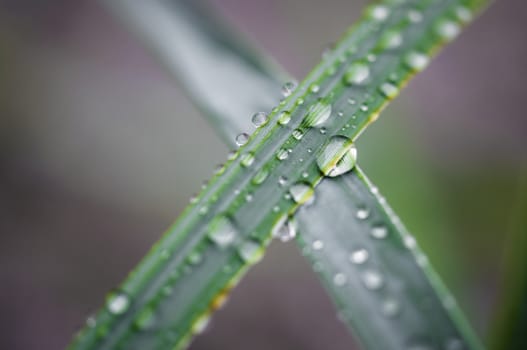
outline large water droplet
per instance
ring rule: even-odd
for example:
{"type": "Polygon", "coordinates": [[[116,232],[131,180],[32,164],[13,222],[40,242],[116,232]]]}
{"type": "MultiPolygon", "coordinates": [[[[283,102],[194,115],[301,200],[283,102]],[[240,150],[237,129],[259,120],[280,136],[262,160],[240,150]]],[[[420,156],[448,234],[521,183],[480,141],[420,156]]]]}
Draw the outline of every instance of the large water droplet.
{"type": "Polygon", "coordinates": [[[313,187],[309,184],[304,182],[298,182],[290,187],[289,192],[291,195],[293,200],[297,203],[301,205],[303,204],[307,204],[311,203],[314,199],[314,191],[313,187]]]}
{"type": "Polygon", "coordinates": [[[264,249],[259,243],[252,240],[248,240],[243,242],[238,248],[238,253],[241,258],[247,263],[252,264],[259,262],[262,258],[264,253],[264,249]]]}
{"type": "Polygon", "coordinates": [[[252,117],[252,122],[254,126],[258,128],[264,125],[268,122],[268,115],[264,112],[256,112],[252,117]]]}
{"type": "Polygon", "coordinates": [[[351,139],[341,136],[333,136],[321,150],[317,156],[316,160],[319,170],[326,176],[333,177],[341,175],[351,170],[355,166],[357,158],[357,151],[351,139]]]}
{"type": "Polygon", "coordinates": [[[208,237],[218,246],[221,248],[225,248],[233,243],[237,237],[237,230],[230,218],[224,215],[222,215],[213,219],[209,227],[208,237]]]}
{"type": "Polygon", "coordinates": [[[276,158],[279,160],[283,160],[287,159],[288,156],[289,158],[289,152],[284,148],[280,148],[276,154],[276,158]]]}
{"type": "Polygon", "coordinates": [[[349,258],[352,263],[357,264],[361,264],[365,263],[368,259],[369,258],[369,254],[367,250],[362,248],[361,249],[353,250],[355,251],[351,252],[349,258]]]}
{"type": "Polygon", "coordinates": [[[130,304],[130,299],[125,293],[121,292],[113,292],[107,297],[106,306],[109,312],[113,314],[118,315],[125,313],[128,309],[130,304]]]}
{"type": "Polygon", "coordinates": [[[246,144],[248,141],[250,136],[246,133],[241,133],[237,135],[235,141],[238,146],[242,146],[246,144]]]}
{"type": "Polygon", "coordinates": [[[304,118],[303,122],[305,126],[309,127],[313,127],[318,126],[322,124],[330,117],[332,109],[331,104],[328,103],[321,99],[319,99],[316,103],[309,108],[304,118]]]}
{"type": "Polygon", "coordinates": [[[367,64],[358,62],[357,62],[350,65],[346,72],[344,76],[344,80],[346,84],[352,85],[352,84],[356,85],[360,85],[366,82],[370,74],[370,70],[367,64]]]}

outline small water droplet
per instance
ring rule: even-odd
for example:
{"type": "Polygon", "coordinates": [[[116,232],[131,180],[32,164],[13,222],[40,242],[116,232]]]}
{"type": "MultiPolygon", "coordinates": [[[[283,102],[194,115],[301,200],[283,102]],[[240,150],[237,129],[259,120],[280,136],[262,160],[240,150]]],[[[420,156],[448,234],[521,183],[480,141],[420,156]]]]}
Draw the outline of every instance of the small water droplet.
{"type": "Polygon", "coordinates": [[[348,104],[353,105],[357,104],[356,103],[356,100],[352,98],[348,98],[347,100],[348,104]]]}
{"type": "Polygon", "coordinates": [[[125,313],[128,309],[130,305],[130,299],[125,293],[121,292],[113,292],[107,297],[106,306],[109,312],[115,315],[119,315],[125,313]]]}
{"type": "Polygon", "coordinates": [[[196,194],[195,194],[191,196],[189,201],[192,205],[193,204],[197,203],[198,199],[198,195],[196,194]]]}
{"type": "Polygon", "coordinates": [[[461,22],[465,23],[469,22],[472,18],[472,14],[471,10],[463,6],[460,6],[455,9],[455,13],[457,17],[461,22]]]}
{"type": "Polygon", "coordinates": [[[148,306],[138,314],[137,318],[135,319],[134,324],[139,330],[145,330],[149,329],[153,327],[155,323],[155,313],[153,308],[149,306],[148,306]]]}
{"type": "Polygon", "coordinates": [[[455,38],[460,32],[460,27],[456,22],[449,20],[442,20],[437,23],[436,28],[436,33],[442,38],[446,40],[451,40],[455,38]]]}
{"type": "Polygon", "coordinates": [[[203,257],[201,253],[197,251],[193,251],[188,257],[188,260],[189,264],[193,265],[197,265],[201,263],[203,259],[203,257]]]}
{"type": "Polygon", "coordinates": [[[286,97],[290,96],[297,86],[297,83],[293,81],[289,81],[291,82],[286,82],[282,87],[281,91],[283,96],[286,97]]]}
{"type": "Polygon", "coordinates": [[[351,139],[343,136],[335,136],[330,138],[326,145],[322,148],[317,156],[316,160],[318,168],[325,176],[334,177],[341,175],[351,170],[355,166],[357,158],[357,151],[351,139]]]}
{"type": "Polygon", "coordinates": [[[297,129],[296,129],[292,132],[292,136],[297,140],[298,140],[302,139],[303,135],[304,135],[302,131],[303,130],[297,129]]]}
{"type": "Polygon", "coordinates": [[[370,213],[368,209],[364,208],[360,208],[359,210],[358,208],[356,215],[357,219],[362,220],[364,220],[368,218],[370,213]]]}
{"type": "Polygon", "coordinates": [[[325,127],[321,127],[319,131],[320,131],[321,134],[326,134],[327,130],[325,127]]]}
{"type": "Polygon", "coordinates": [[[370,234],[373,237],[377,239],[383,239],[387,237],[388,233],[388,229],[384,226],[376,226],[371,229],[370,234]]]}
{"type": "Polygon", "coordinates": [[[382,36],[379,41],[379,47],[383,49],[394,49],[398,47],[402,44],[403,40],[401,33],[397,31],[392,30],[390,31],[386,31],[382,36]]]}
{"type": "Polygon", "coordinates": [[[289,192],[291,195],[293,200],[300,205],[305,204],[310,204],[314,199],[314,191],[313,187],[309,184],[305,182],[298,182],[290,187],[289,192]]]}
{"type": "Polygon", "coordinates": [[[397,315],[399,313],[400,309],[399,303],[395,300],[390,298],[383,301],[382,306],[382,312],[385,316],[389,317],[393,317],[397,315]]]}
{"type": "Polygon", "coordinates": [[[373,270],[366,270],[362,275],[362,280],[367,289],[373,290],[377,290],[383,287],[384,281],[381,275],[377,272],[373,270]]]}
{"type": "Polygon", "coordinates": [[[463,343],[464,342],[457,338],[451,338],[446,341],[444,346],[445,350],[462,350],[465,348],[463,343]]]}
{"type": "Polygon", "coordinates": [[[253,115],[251,120],[252,120],[253,125],[257,128],[261,127],[267,123],[268,121],[268,115],[264,112],[258,112],[253,115]]]}
{"type": "Polygon", "coordinates": [[[290,122],[291,118],[291,116],[289,112],[284,111],[284,112],[281,113],[279,117],[278,122],[281,125],[286,125],[290,122]]]}
{"type": "Polygon", "coordinates": [[[241,146],[245,145],[248,141],[250,136],[246,133],[241,133],[237,135],[235,141],[237,146],[241,147],[241,146]]]}
{"type": "Polygon", "coordinates": [[[310,92],[313,93],[318,93],[320,89],[320,86],[316,84],[312,84],[310,87],[310,92]]]}
{"type": "Polygon", "coordinates": [[[191,330],[193,334],[199,334],[204,332],[207,328],[210,322],[210,318],[209,314],[205,314],[197,319],[193,324],[191,330]]]}
{"type": "Polygon", "coordinates": [[[369,11],[371,18],[377,21],[382,21],[386,20],[390,13],[390,9],[387,7],[383,5],[376,5],[372,7],[371,7],[369,11]]]}
{"type": "Polygon", "coordinates": [[[364,63],[357,62],[350,65],[346,72],[344,76],[344,80],[346,84],[352,85],[352,84],[356,85],[360,85],[364,83],[369,78],[370,70],[368,66],[364,63]]]}
{"type": "Polygon", "coordinates": [[[332,108],[330,104],[320,99],[313,105],[309,108],[304,118],[303,123],[308,127],[313,127],[318,126],[322,124],[329,118],[331,114],[332,108]]]}
{"type": "Polygon", "coordinates": [[[321,250],[324,248],[324,244],[323,241],[319,240],[315,240],[312,244],[312,248],[315,250],[321,250]]]}
{"type": "Polygon", "coordinates": [[[399,88],[395,85],[391,83],[387,82],[385,82],[379,87],[379,91],[386,97],[389,99],[392,99],[396,97],[399,92],[399,88]]]}
{"type": "Polygon", "coordinates": [[[246,167],[250,167],[253,163],[255,159],[254,154],[250,152],[243,155],[240,162],[242,166],[246,167]]]}
{"type": "Polygon", "coordinates": [[[242,243],[238,248],[238,253],[240,257],[247,263],[254,264],[258,262],[262,259],[264,252],[263,247],[258,243],[252,240],[247,240],[242,243]]]}
{"type": "Polygon", "coordinates": [[[292,219],[287,219],[283,224],[273,231],[273,236],[283,242],[286,242],[291,240],[295,238],[297,233],[297,224],[295,220],[291,218],[292,219]]]}
{"type": "Polygon", "coordinates": [[[201,216],[202,214],[202,216],[207,214],[208,212],[208,208],[207,206],[203,206],[198,210],[200,211],[198,211],[201,216]]]}
{"type": "Polygon", "coordinates": [[[367,261],[369,257],[369,253],[366,249],[360,248],[350,253],[349,257],[350,261],[354,264],[362,264],[367,261]]]}
{"type": "Polygon", "coordinates": [[[364,112],[368,111],[369,108],[368,107],[366,104],[362,104],[360,107],[360,110],[364,112]]]}
{"type": "Polygon", "coordinates": [[[280,186],[284,186],[286,185],[288,180],[287,179],[286,177],[282,176],[281,175],[278,179],[278,183],[280,186]]]}
{"type": "Polygon", "coordinates": [[[208,236],[217,246],[221,248],[225,248],[233,243],[237,237],[238,233],[236,228],[230,218],[224,215],[222,215],[213,219],[209,227],[208,236]]]}
{"type": "Polygon", "coordinates": [[[404,63],[411,69],[417,72],[423,70],[428,65],[429,61],[429,57],[425,54],[418,52],[414,51],[409,53],[405,56],[404,63]]]}
{"type": "Polygon", "coordinates": [[[227,158],[229,160],[233,160],[237,158],[238,154],[238,152],[234,150],[228,153],[227,158]]]}
{"type": "Polygon", "coordinates": [[[299,106],[304,104],[304,99],[302,98],[298,98],[296,102],[297,103],[295,104],[299,106]]]}
{"type": "Polygon", "coordinates": [[[246,202],[251,202],[253,199],[253,195],[251,193],[247,193],[249,194],[246,194],[245,198],[246,202]]]}
{"type": "Polygon", "coordinates": [[[289,152],[285,149],[282,148],[277,152],[276,157],[279,160],[284,160],[288,158],[289,154],[289,152]]]}
{"type": "Polygon", "coordinates": [[[414,237],[408,234],[403,237],[404,246],[405,245],[408,249],[412,250],[416,248],[416,241],[414,237]]]}
{"type": "Polygon", "coordinates": [[[97,324],[96,318],[93,316],[89,316],[86,320],[86,326],[89,328],[95,328],[97,324]]]}
{"type": "Polygon", "coordinates": [[[333,283],[337,286],[344,286],[347,282],[347,278],[345,274],[341,273],[336,273],[333,278],[333,283]]]}
{"type": "Polygon", "coordinates": [[[260,185],[261,184],[266,180],[269,174],[269,170],[265,167],[256,173],[252,180],[252,183],[256,185],[260,185]]]}
{"type": "Polygon", "coordinates": [[[409,20],[413,23],[417,23],[422,21],[423,17],[422,13],[420,11],[413,9],[408,12],[408,16],[409,20]]]}

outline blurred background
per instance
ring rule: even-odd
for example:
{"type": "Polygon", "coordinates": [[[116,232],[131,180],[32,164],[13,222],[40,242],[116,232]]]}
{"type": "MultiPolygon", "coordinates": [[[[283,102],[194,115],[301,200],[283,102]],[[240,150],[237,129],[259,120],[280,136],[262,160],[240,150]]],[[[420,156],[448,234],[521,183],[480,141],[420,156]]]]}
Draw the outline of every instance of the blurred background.
{"type": "MultiPolygon", "coordinates": [[[[106,292],[118,284],[186,205],[189,198],[211,174],[215,164],[225,159],[227,150],[173,80],[135,37],[94,0],[0,0],[0,349],[63,349],[86,318],[102,304],[106,292]]],[[[526,243],[527,155],[527,121],[522,103],[527,91],[526,2],[504,0],[497,2],[437,58],[426,72],[418,76],[372,127],[368,129],[359,142],[359,162],[412,231],[481,336],[488,340],[512,330],[504,323],[513,296],[525,260],[516,260],[526,243]]],[[[192,344],[192,349],[352,349],[356,343],[336,317],[333,305],[293,243],[273,243],[263,262],[257,265],[235,290],[227,306],[214,317],[210,328],[192,344]]],[[[322,50],[341,35],[358,17],[366,1],[321,0],[214,0],[214,5],[232,24],[257,43],[300,80],[319,61],[322,50]]]]}

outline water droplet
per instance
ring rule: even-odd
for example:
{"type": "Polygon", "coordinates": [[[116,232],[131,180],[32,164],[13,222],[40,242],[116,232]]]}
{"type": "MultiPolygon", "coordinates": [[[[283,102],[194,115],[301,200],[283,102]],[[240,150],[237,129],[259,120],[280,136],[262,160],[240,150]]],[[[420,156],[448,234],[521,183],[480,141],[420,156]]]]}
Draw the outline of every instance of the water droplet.
{"type": "Polygon", "coordinates": [[[310,87],[310,92],[313,93],[318,93],[320,89],[320,86],[316,84],[312,84],[310,87]]]}
{"type": "Polygon", "coordinates": [[[373,290],[377,290],[383,287],[384,281],[382,277],[378,272],[372,270],[368,270],[364,272],[362,276],[362,280],[367,289],[373,290]]]}
{"type": "Polygon", "coordinates": [[[460,28],[458,24],[456,22],[449,20],[442,20],[437,23],[436,28],[436,33],[442,38],[446,40],[451,40],[455,38],[460,32],[460,28]]]}
{"type": "Polygon", "coordinates": [[[297,224],[295,220],[291,218],[292,219],[287,219],[283,224],[273,231],[273,236],[283,242],[286,242],[291,240],[295,238],[297,233],[297,224]]]}
{"type": "Polygon", "coordinates": [[[291,118],[291,116],[289,112],[284,111],[284,112],[281,113],[279,117],[278,122],[281,125],[286,125],[290,122],[291,118]]]}
{"type": "Polygon", "coordinates": [[[309,108],[305,116],[303,122],[305,126],[312,127],[318,126],[322,124],[329,118],[331,114],[332,108],[330,104],[320,99],[313,105],[309,108]]]}
{"type": "Polygon", "coordinates": [[[463,342],[460,339],[456,338],[450,338],[452,339],[448,339],[445,343],[445,350],[463,350],[464,348],[463,342]]]}
{"type": "Polygon", "coordinates": [[[371,6],[369,13],[372,19],[379,21],[382,21],[386,20],[390,13],[390,11],[388,7],[381,5],[377,5],[372,7],[371,6]]]}
{"type": "Polygon", "coordinates": [[[397,315],[399,312],[400,308],[399,304],[396,300],[389,298],[391,299],[386,299],[382,304],[382,312],[385,316],[389,317],[393,317],[397,315]]]}
{"type": "Polygon", "coordinates": [[[399,88],[393,84],[391,83],[385,82],[379,87],[379,91],[386,97],[389,99],[392,99],[396,97],[399,92],[399,88]]]}
{"type": "Polygon", "coordinates": [[[278,160],[284,160],[288,158],[289,154],[289,152],[285,149],[281,148],[277,153],[276,156],[278,160]]]}
{"type": "Polygon", "coordinates": [[[145,330],[149,329],[153,327],[155,323],[155,313],[153,308],[151,307],[146,307],[145,309],[140,312],[134,322],[134,325],[140,330],[145,330]]]}
{"type": "Polygon", "coordinates": [[[234,150],[228,153],[227,158],[229,160],[233,160],[237,158],[238,154],[238,152],[234,150]]]}
{"type": "Polygon", "coordinates": [[[368,218],[370,213],[368,209],[364,208],[360,208],[359,210],[358,208],[356,215],[357,219],[362,220],[364,220],[368,218]]]}
{"type": "Polygon", "coordinates": [[[237,135],[235,141],[237,146],[241,146],[240,147],[244,145],[248,142],[250,136],[246,133],[241,133],[237,135]]]}
{"type": "Polygon", "coordinates": [[[321,127],[320,129],[320,133],[322,134],[326,134],[327,130],[325,127],[321,127]]]}
{"type": "Polygon", "coordinates": [[[333,279],[333,283],[337,286],[344,286],[347,282],[347,278],[345,274],[341,273],[338,273],[334,275],[333,279]]]}
{"type": "Polygon", "coordinates": [[[230,218],[224,215],[222,215],[213,219],[210,225],[209,229],[208,236],[217,246],[221,248],[225,248],[233,243],[237,237],[237,230],[230,218]]]}
{"type": "Polygon", "coordinates": [[[260,185],[261,184],[266,180],[269,174],[269,170],[265,167],[256,173],[252,180],[252,183],[256,185],[260,185]]]}
{"type": "Polygon", "coordinates": [[[251,202],[253,199],[253,195],[251,193],[247,193],[249,194],[246,194],[245,198],[246,202],[251,202]]]}
{"type": "Polygon", "coordinates": [[[210,322],[210,318],[209,314],[205,314],[197,319],[193,324],[191,329],[192,333],[197,334],[203,333],[207,328],[210,322]]]}
{"type": "Polygon", "coordinates": [[[405,245],[408,249],[412,250],[416,248],[416,241],[414,237],[408,234],[403,237],[404,246],[405,245]]]}
{"type": "Polygon", "coordinates": [[[203,206],[198,210],[200,211],[198,211],[201,216],[202,214],[202,216],[207,214],[208,212],[208,208],[207,206],[203,206]]]}
{"type": "Polygon", "coordinates": [[[357,62],[350,65],[346,72],[344,76],[344,80],[346,84],[353,85],[351,84],[359,85],[363,84],[368,78],[370,73],[370,70],[367,64],[357,62]]]}
{"type": "Polygon", "coordinates": [[[404,63],[411,69],[417,72],[418,71],[422,71],[428,65],[429,61],[429,57],[425,54],[414,51],[409,53],[405,56],[404,63]]]}
{"type": "Polygon", "coordinates": [[[387,237],[388,233],[388,229],[384,226],[376,226],[372,228],[370,232],[371,236],[377,239],[383,239],[387,237]]]}
{"type": "Polygon", "coordinates": [[[417,253],[416,260],[417,264],[421,267],[428,265],[428,258],[423,254],[419,253],[418,255],[417,253]]]}
{"type": "Polygon", "coordinates": [[[197,265],[201,263],[203,259],[203,258],[202,254],[198,251],[194,251],[188,256],[188,260],[189,264],[193,265],[197,265]]]}
{"type": "Polygon", "coordinates": [[[334,177],[345,173],[351,170],[355,166],[357,158],[357,151],[351,139],[341,136],[333,136],[321,150],[317,156],[316,160],[318,168],[325,176],[334,177]]]}
{"type": "Polygon", "coordinates": [[[258,112],[253,115],[251,120],[252,120],[253,125],[257,128],[261,127],[267,123],[268,121],[268,115],[264,112],[258,112]]]}
{"type": "Polygon", "coordinates": [[[315,240],[312,244],[312,248],[315,250],[321,250],[324,248],[324,244],[323,241],[319,240],[315,240]]]}
{"type": "Polygon", "coordinates": [[[241,159],[241,165],[245,167],[250,167],[253,163],[255,159],[254,154],[250,152],[245,154],[244,154],[241,159]]]}
{"type": "Polygon", "coordinates": [[[353,250],[355,251],[351,252],[349,258],[352,263],[357,264],[362,264],[367,261],[369,257],[369,253],[366,249],[360,248],[362,249],[353,250]]]}
{"type": "Polygon", "coordinates": [[[299,106],[303,105],[304,104],[304,100],[301,96],[297,101],[296,99],[296,105],[299,106]]]}
{"type": "Polygon", "coordinates": [[[469,22],[472,18],[472,15],[471,10],[463,6],[460,6],[455,9],[455,13],[457,17],[461,22],[465,23],[469,22]]]}
{"type": "Polygon", "coordinates": [[[314,199],[314,191],[313,187],[309,184],[305,182],[298,182],[290,187],[289,192],[291,195],[293,200],[300,205],[305,204],[310,204],[314,199]]]}
{"type": "Polygon", "coordinates": [[[130,303],[130,299],[125,293],[121,292],[113,292],[107,297],[106,306],[109,312],[115,315],[119,315],[124,313],[128,310],[130,303]]]}
{"type": "Polygon", "coordinates": [[[93,316],[89,316],[86,320],[86,326],[89,328],[95,328],[97,324],[96,318],[93,316]]]}
{"type": "Polygon", "coordinates": [[[360,110],[364,112],[368,111],[369,108],[368,107],[366,104],[362,104],[360,107],[360,110]]]}
{"type": "Polygon", "coordinates": [[[302,139],[303,135],[304,135],[302,131],[300,129],[296,129],[292,132],[292,136],[297,140],[298,140],[302,139]]]}
{"type": "Polygon", "coordinates": [[[286,82],[282,87],[281,91],[283,96],[286,97],[290,96],[297,86],[297,83],[293,81],[289,81],[291,82],[286,82]]]}
{"type": "Polygon", "coordinates": [[[288,179],[286,177],[282,176],[281,175],[278,179],[278,184],[281,186],[285,186],[287,183],[288,179]]]}
{"type": "Polygon", "coordinates": [[[254,264],[258,262],[262,259],[264,252],[264,248],[258,243],[252,240],[247,240],[242,243],[238,248],[238,253],[241,258],[247,263],[254,264]]]}
{"type": "Polygon", "coordinates": [[[398,47],[402,44],[403,40],[402,36],[400,32],[391,30],[392,31],[386,31],[382,36],[379,41],[379,47],[383,49],[394,49],[398,47]]]}
{"type": "Polygon", "coordinates": [[[347,104],[354,105],[356,104],[356,100],[352,98],[348,98],[347,102],[349,103],[347,104]]]}
{"type": "Polygon", "coordinates": [[[421,12],[417,10],[413,9],[408,12],[408,17],[411,22],[416,23],[421,22],[423,18],[423,16],[421,12]]]}

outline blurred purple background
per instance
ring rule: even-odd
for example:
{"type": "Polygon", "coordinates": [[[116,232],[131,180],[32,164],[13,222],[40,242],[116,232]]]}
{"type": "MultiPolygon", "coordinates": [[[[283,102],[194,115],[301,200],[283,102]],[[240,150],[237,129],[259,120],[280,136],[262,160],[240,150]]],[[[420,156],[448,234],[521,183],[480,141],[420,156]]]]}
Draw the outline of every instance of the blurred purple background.
{"type": "MultiPolygon", "coordinates": [[[[2,0],[0,8],[0,349],[63,349],[88,314],[98,309],[107,291],[118,284],[170,224],[228,151],[172,80],[133,36],[95,1],[66,1],[2,0]]],[[[360,141],[360,162],[417,237],[482,337],[488,337],[504,292],[502,260],[508,254],[506,240],[516,231],[513,214],[516,203],[526,191],[518,192],[518,183],[526,178],[527,120],[522,104],[527,90],[526,2],[503,0],[496,3],[436,59],[428,70],[417,78],[360,141]]],[[[350,349],[355,342],[335,316],[333,305],[293,244],[273,244],[267,256],[235,290],[227,306],[214,317],[210,329],[193,344],[192,349],[350,349]]],[[[319,60],[321,51],[357,19],[366,1],[274,0],[263,1],[215,0],[215,5],[231,22],[270,53],[300,80],[319,60]]]]}

